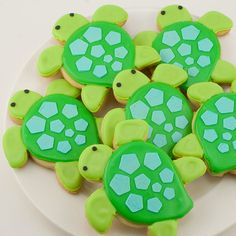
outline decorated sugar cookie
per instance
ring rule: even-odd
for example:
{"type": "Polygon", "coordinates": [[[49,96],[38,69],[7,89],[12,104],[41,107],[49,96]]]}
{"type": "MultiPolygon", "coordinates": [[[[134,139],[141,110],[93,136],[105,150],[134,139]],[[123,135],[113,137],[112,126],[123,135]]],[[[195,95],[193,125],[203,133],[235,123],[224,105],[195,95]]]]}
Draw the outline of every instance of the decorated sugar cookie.
{"type": "MultiPolygon", "coordinates": [[[[191,133],[191,125],[193,113],[189,103],[185,96],[176,88],[187,80],[187,73],[182,69],[174,65],[164,64],[160,64],[155,70],[151,79],[151,80],[141,72],[137,71],[127,70],[119,73],[114,81],[113,88],[115,96],[120,102],[124,103],[128,102],[125,109],[125,117],[128,119],[141,119],[146,121],[149,126],[149,130],[148,141],[163,149],[170,154],[174,145],[183,137],[190,133],[191,133]]],[[[120,116],[116,115],[116,119],[120,116]]]]}
{"type": "Polygon", "coordinates": [[[46,77],[51,76],[61,71],[65,79],[74,86],[82,89],[81,97],[84,104],[91,112],[97,112],[102,105],[116,75],[122,70],[135,68],[142,69],[149,66],[157,64],[160,60],[159,54],[150,46],[135,46],[129,35],[121,26],[127,21],[128,15],[122,8],[112,5],[105,5],[98,9],[94,14],[91,22],[79,14],[68,14],[60,18],[56,23],[53,30],[53,34],[54,38],[65,44],[50,47],[44,50],[39,57],[37,65],[40,74],[46,77]]]}
{"type": "MultiPolygon", "coordinates": [[[[193,122],[193,133],[185,137],[177,143],[173,150],[173,154],[178,158],[190,156],[193,157],[202,158],[206,161],[210,173],[214,175],[222,175],[228,172],[235,174],[236,164],[235,156],[236,152],[236,93],[227,93],[218,85],[212,82],[203,82],[190,86],[188,90],[188,98],[195,104],[202,104],[198,111],[193,122]]],[[[234,85],[232,89],[234,92],[234,85]]]]}
{"type": "MultiPolygon", "coordinates": [[[[121,127],[119,137],[115,134],[118,143],[123,143],[119,148],[112,152],[111,148],[105,145],[96,145],[86,148],[82,154],[79,164],[79,168],[82,175],[87,181],[103,181],[103,187],[97,190],[89,196],[86,202],[85,209],[86,217],[93,228],[100,233],[104,233],[109,230],[115,217],[118,216],[126,223],[131,226],[138,226],[147,227],[148,235],[153,236],[159,235],[166,236],[175,236],[177,228],[177,219],[184,217],[190,211],[193,206],[192,201],[185,189],[183,184],[189,183],[203,175],[206,170],[205,164],[202,160],[195,158],[185,158],[172,162],[170,157],[162,150],[152,144],[141,141],[139,134],[134,142],[130,138],[123,142],[123,137],[127,136],[127,123],[132,121],[126,121],[126,126],[121,127]],[[103,151],[109,148],[110,152],[103,151]]],[[[135,129],[133,129],[132,137],[134,140],[135,134],[135,129]]]]}
{"type": "Polygon", "coordinates": [[[157,24],[161,30],[156,37],[154,33],[140,33],[136,38],[136,42],[140,37],[142,40],[142,45],[150,45],[151,36],[153,40],[152,46],[157,50],[161,57],[162,62],[165,63],[174,64],[186,70],[190,78],[180,87],[186,90],[191,84],[213,80],[215,82],[231,83],[236,77],[236,70],[235,66],[228,62],[221,59],[221,52],[220,43],[217,36],[222,36],[229,32],[233,25],[232,21],[226,16],[221,13],[213,11],[207,13],[195,21],[193,21],[192,17],[185,7],[175,5],[171,5],[161,10],[157,17],[157,24]],[[147,39],[145,43],[144,39],[146,34],[147,39]]]}
{"type": "Polygon", "coordinates": [[[43,97],[37,93],[27,89],[17,92],[10,100],[8,109],[10,117],[21,126],[13,126],[6,131],[3,138],[3,145],[6,157],[11,167],[16,168],[24,167],[28,159],[28,153],[39,164],[48,168],[55,169],[59,181],[64,188],[71,192],[77,192],[81,185],[82,178],[78,170],[77,164],[83,150],[90,145],[99,143],[98,131],[94,117],[92,115],[79,100],[75,99],[78,95],[79,90],[73,87],[64,80],[57,80],[48,85],[47,96],[43,97]],[[62,87],[64,87],[64,94],[62,94],[62,87]]]}

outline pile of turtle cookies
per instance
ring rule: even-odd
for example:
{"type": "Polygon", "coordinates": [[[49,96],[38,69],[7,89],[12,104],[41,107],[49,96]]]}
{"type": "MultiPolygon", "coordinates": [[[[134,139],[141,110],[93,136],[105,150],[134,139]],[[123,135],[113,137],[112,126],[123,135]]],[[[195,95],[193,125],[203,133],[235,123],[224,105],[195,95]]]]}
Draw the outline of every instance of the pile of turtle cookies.
{"type": "Polygon", "coordinates": [[[43,96],[36,92],[26,89],[17,92],[10,99],[8,109],[10,118],[17,124],[6,130],[3,140],[3,145],[6,157],[12,168],[22,168],[30,157],[41,166],[54,170],[61,186],[70,193],[77,193],[85,182],[102,182],[104,185],[88,196],[85,206],[85,214],[91,226],[100,233],[106,233],[111,227],[116,215],[129,225],[146,227],[149,236],[175,236],[177,232],[177,220],[185,216],[193,208],[193,203],[184,186],[204,175],[207,169],[213,175],[222,176],[226,173],[236,174],[236,67],[230,63],[221,59],[221,50],[218,36],[223,36],[231,30],[233,23],[229,18],[221,13],[212,11],[195,20],[184,6],[173,5],[165,7],[157,14],[156,23],[161,32],[147,31],[138,33],[133,39],[123,27],[128,18],[127,12],[118,6],[104,5],[95,11],[91,20],[77,13],[66,14],[57,21],[53,27],[52,33],[57,43],[41,52],[37,62],[38,73],[43,77],[51,77],[61,72],[61,78],[52,80],[43,96]],[[110,110],[101,112],[111,99],[117,101],[110,110]],[[223,88],[225,84],[232,88],[230,92],[225,92],[223,88]]]}

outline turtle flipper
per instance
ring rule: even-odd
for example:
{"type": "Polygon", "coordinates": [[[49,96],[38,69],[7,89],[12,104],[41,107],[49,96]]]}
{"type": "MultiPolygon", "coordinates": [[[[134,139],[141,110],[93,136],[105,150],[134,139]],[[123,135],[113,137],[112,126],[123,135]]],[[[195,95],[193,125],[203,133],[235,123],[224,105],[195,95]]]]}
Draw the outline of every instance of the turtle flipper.
{"type": "Polygon", "coordinates": [[[187,184],[192,182],[205,174],[206,170],[207,169],[205,164],[202,160],[195,157],[184,157],[174,161],[174,164],[181,177],[184,184],[187,184]]]}
{"type": "Polygon", "coordinates": [[[10,128],[5,132],[5,133],[3,137],[3,146],[6,157],[9,163],[12,168],[19,168],[23,167],[26,163],[28,159],[27,151],[22,139],[21,134],[21,127],[17,126],[15,126],[10,128]]]}
{"type": "Polygon", "coordinates": [[[128,13],[122,8],[118,6],[114,5],[104,5],[102,6],[96,10],[92,17],[92,21],[96,22],[97,21],[101,21],[114,23],[120,26],[123,26],[126,22],[128,18],[128,13]]]}
{"type": "Polygon", "coordinates": [[[76,193],[80,189],[82,182],[82,177],[79,172],[78,163],[77,161],[73,162],[57,162],[55,166],[55,170],[57,178],[60,184],[68,191],[72,193],[76,193]]]}
{"type": "Polygon", "coordinates": [[[136,46],[135,64],[136,68],[139,70],[141,70],[148,67],[156,65],[161,61],[161,58],[157,51],[153,48],[149,46],[136,46]]]}
{"type": "Polygon", "coordinates": [[[167,220],[169,221],[164,221],[155,223],[149,226],[148,229],[148,235],[153,236],[176,236],[177,234],[177,221],[175,220],[167,220]]]}
{"type": "Polygon", "coordinates": [[[154,40],[157,37],[158,33],[159,32],[153,31],[141,31],[143,32],[139,32],[134,38],[133,41],[136,46],[149,46],[151,47],[154,40]]]}
{"type": "Polygon", "coordinates": [[[97,112],[101,107],[108,93],[109,89],[103,86],[93,85],[87,85],[82,88],[81,97],[82,100],[87,109],[92,112],[97,112]]]}
{"type": "Polygon", "coordinates": [[[217,83],[230,83],[236,79],[236,67],[231,63],[223,60],[219,60],[217,63],[215,68],[211,76],[213,81],[217,83]]]}
{"type": "Polygon", "coordinates": [[[215,11],[210,11],[198,19],[198,21],[214,31],[218,36],[221,36],[226,34],[230,31],[233,26],[233,23],[231,19],[225,15],[219,12],[215,11]]]}
{"type": "Polygon", "coordinates": [[[115,209],[110,202],[106,195],[105,191],[102,188],[95,191],[95,192],[90,195],[86,201],[85,208],[85,213],[88,220],[88,221],[93,228],[100,233],[104,233],[108,231],[110,228],[112,224],[114,218],[116,214],[116,210],[115,209]]]}
{"type": "Polygon", "coordinates": [[[58,45],[57,46],[53,46],[45,49],[40,55],[37,62],[37,67],[40,75],[46,77],[48,77],[56,74],[57,73],[58,73],[62,66],[62,59],[63,47],[58,45]]]}

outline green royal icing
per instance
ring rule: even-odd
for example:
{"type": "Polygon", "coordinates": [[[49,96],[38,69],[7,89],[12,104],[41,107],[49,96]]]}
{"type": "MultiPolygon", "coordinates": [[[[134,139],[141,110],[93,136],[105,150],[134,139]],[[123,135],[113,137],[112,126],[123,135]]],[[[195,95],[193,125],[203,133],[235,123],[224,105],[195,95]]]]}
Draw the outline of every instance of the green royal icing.
{"type": "Polygon", "coordinates": [[[54,162],[69,162],[78,160],[81,153],[86,147],[99,141],[96,124],[94,119],[81,102],[71,97],[57,94],[47,96],[41,99],[31,107],[24,119],[22,127],[22,137],[25,145],[31,154],[37,158],[45,161],[54,162]]]}
{"type": "Polygon", "coordinates": [[[235,104],[236,102],[236,98],[235,94],[226,94],[222,94],[216,95],[207,101],[198,111],[194,127],[195,132],[198,139],[202,146],[204,153],[204,157],[208,164],[210,171],[216,174],[226,172],[232,170],[236,168],[235,152],[236,148],[236,115],[235,117],[236,108],[235,104]]]}
{"type": "Polygon", "coordinates": [[[149,129],[148,142],[152,143],[161,148],[171,155],[171,151],[174,145],[183,137],[191,132],[191,124],[193,113],[189,104],[187,100],[184,95],[174,88],[169,85],[161,83],[151,83],[144,86],[134,93],[134,94],[130,99],[127,105],[125,110],[127,119],[142,119],[146,121],[149,125],[149,129]]]}
{"type": "Polygon", "coordinates": [[[65,45],[63,56],[63,65],[65,70],[73,80],[80,84],[93,84],[102,85],[107,87],[111,87],[116,74],[122,70],[133,68],[135,59],[135,51],[133,42],[127,32],[113,23],[103,22],[94,22],[82,27],[71,36],[65,45]]]}
{"type": "Polygon", "coordinates": [[[104,189],[113,206],[116,208],[117,212],[127,220],[134,223],[141,224],[151,224],[160,221],[171,219],[175,219],[183,217],[192,207],[193,203],[185,190],[181,180],[172,164],[171,160],[165,152],[151,144],[140,142],[132,142],[122,146],[113,153],[106,167],[104,177],[104,189]]]}
{"type": "Polygon", "coordinates": [[[220,57],[220,45],[218,39],[214,33],[214,32],[209,29],[200,23],[196,22],[179,22],[169,26],[165,28],[163,32],[159,33],[153,43],[153,47],[158,51],[161,57],[163,63],[174,64],[186,70],[188,74],[189,78],[182,86],[183,89],[187,89],[191,84],[200,82],[209,81],[216,65],[220,57]]]}

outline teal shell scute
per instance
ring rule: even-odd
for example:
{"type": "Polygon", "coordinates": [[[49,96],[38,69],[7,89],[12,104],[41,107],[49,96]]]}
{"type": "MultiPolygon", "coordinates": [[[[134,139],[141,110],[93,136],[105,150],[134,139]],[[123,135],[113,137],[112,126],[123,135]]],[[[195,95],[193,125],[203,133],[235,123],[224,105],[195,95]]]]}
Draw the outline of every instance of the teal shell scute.
{"type": "Polygon", "coordinates": [[[80,84],[95,84],[108,87],[112,87],[112,83],[117,73],[118,73],[122,70],[134,68],[135,52],[134,44],[128,33],[123,29],[115,24],[107,22],[94,22],[86,25],[77,30],[67,41],[64,48],[63,59],[63,67],[66,72],[71,78],[71,79],[80,84]]]}
{"type": "Polygon", "coordinates": [[[191,125],[193,114],[192,110],[189,103],[185,97],[181,92],[174,88],[169,85],[162,83],[151,83],[144,86],[134,93],[134,94],[129,100],[125,109],[126,119],[140,119],[144,120],[148,123],[149,127],[148,142],[152,143],[166,151],[170,155],[173,148],[176,143],[183,137],[190,133],[191,133],[191,125]]]}
{"type": "Polygon", "coordinates": [[[41,99],[35,104],[32,106],[24,119],[22,126],[22,137],[26,147],[32,156],[39,159],[50,162],[66,162],[79,160],[81,152],[88,146],[99,142],[97,127],[93,116],[84,106],[81,102],[74,98],[64,95],[56,94],[47,96],[41,99]]]}
{"type": "Polygon", "coordinates": [[[192,201],[189,197],[177,172],[172,164],[170,157],[162,150],[151,144],[139,141],[126,144],[117,149],[112,155],[105,170],[104,177],[104,187],[108,197],[111,202],[121,216],[128,221],[139,224],[145,224],[149,225],[156,222],[171,219],[177,219],[182,217],[190,211],[193,205],[192,201]]]}
{"type": "Polygon", "coordinates": [[[208,100],[198,111],[194,127],[195,132],[197,136],[204,151],[204,155],[209,167],[212,172],[217,174],[226,172],[232,170],[236,168],[236,94],[230,94],[224,93],[222,94],[216,95],[208,100]]]}
{"type": "Polygon", "coordinates": [[[181,87],[186,90],[190,85],[196,83],[209,81],[216,64],[220,57],[220,44],[218,39],[214,32],[202,24],[198,22],[179,22],[169,26],[164,29],[164,31],[159,33],[153,43],[153,47],[158,51],[161,57],[163,63],[174,64],[186,70],[189,76],[189,78],[181,87]]]}

